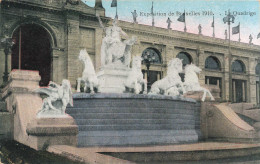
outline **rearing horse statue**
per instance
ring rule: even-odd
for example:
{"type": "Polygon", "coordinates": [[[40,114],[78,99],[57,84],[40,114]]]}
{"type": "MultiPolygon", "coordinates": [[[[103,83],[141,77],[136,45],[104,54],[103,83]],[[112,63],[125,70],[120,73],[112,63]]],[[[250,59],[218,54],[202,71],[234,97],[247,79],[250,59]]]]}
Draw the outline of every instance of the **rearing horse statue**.
{"type": "Polygon", "coordinates": [[[89,56],[86,50],[86,49],[80,51],[79,60],[83,63],[84,67],[84,72],[83,70],[82,77],[80,78],[78,78],[77,88],[77,92],[80,92],[80,88],[81,82],[84,82],[85,84],[84,88],[84,92],[88,92],[86,91],[90,90],[90,93],[94,93],[99,91],[99,81],[96,75],[94,67],[90,57],[89,56]]]}
{"type": "Polygon", "coordinates": [[[194,64],[190,64],[185,67],[185,75],[184,86],[187,92],[188,91],[200,91],[204,92],[203,96],[201,100],[204,101],[205,101],[206,95],[207,94],[210,96],[211,100],[215,100],[211,93],[208,89],[201,87],[198,78],[197,73],[200,73],[201,71],[201,69],[195,65],[194,64]]]}

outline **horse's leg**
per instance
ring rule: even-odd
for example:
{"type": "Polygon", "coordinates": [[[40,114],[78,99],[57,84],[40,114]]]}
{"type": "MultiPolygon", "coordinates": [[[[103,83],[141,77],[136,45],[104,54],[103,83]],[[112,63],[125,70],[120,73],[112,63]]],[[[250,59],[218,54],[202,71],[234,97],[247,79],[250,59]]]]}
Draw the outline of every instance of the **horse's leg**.
{"type": "Polygon", "coordinates": [[[90,92],[92,94],[96,93],[94,91],[93,82],[89,82],[90,92]]]}
{"type": "Polygon", "coordinates": [[[214,101],[215,100],[213,96],[209,90],[207,90],[207,92],[209,95],[212,101],[214,101]]]}
{"type": "Polygon", "coordinates": [[[80,92],[80,90],[81,78],[78,78],[77,81],[77,92],[80,92]]]}
{"type": "Polygon", "coordinates": [[[86,93],[87,91],[87,81],[85,80],[84,92],[86,93]]]}
{"type": "Polygon", "coordinates": [[[203,96],[201,100],[203,101],[201,102],[204,102],[206,97],[206,91],[207,93],[206,89],[202,88],[203,94],[203,96]]]}
{"type": "Polygon", "coordinates": [[[134,92],[135,94],[139,94],[140,92],[138,85],[137,79],[136,81],[135,79],[134,86],[134,92]]]}

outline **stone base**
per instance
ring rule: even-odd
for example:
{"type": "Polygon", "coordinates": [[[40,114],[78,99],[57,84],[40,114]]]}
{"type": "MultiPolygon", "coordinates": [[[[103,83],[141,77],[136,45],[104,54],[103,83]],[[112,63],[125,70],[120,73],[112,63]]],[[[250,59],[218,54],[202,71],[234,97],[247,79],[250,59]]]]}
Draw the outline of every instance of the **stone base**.
{"type": "Polygon", "coordinates": [[[67,107],[67,113],[71,115],[75,120],[79,127],[78,142],[78,147],[99,146],[119,146],[152,145],[160,145],[180,143],[184,143],[197,142],[200,137],[200,123],[199,112],[200,104],[197,104],[195,100],[180,97],[176,97],[159,95],[140,95],[126,93],[122,94],[103,93],[93,94],[77,93],[73,95],[74,101],[74,107],[67,107]]]}
{"type": "Polygon", "coordinates": [[[65,118],[42,118],[34,120],[32,122],[27,125],[26,131],[30,138],[31,142],[30,147],[31,147],[37,150],[41,150],[46,148],[50,145],[77,145],[77,140],[78,128],[74,121],[74,119],[69,116],[65,118]]]}
{"type": "Polygon", "coordinates": [[[125,89],[124,83],[125,84],[127,78],[130,71],[130,68],[126,68],[122,66],[120,67],[105,66],[101,68],[101,69],[97,74],[98,80],[99,78],[100,88],[100,92],[105,93],[124,93],[125,89]]]}

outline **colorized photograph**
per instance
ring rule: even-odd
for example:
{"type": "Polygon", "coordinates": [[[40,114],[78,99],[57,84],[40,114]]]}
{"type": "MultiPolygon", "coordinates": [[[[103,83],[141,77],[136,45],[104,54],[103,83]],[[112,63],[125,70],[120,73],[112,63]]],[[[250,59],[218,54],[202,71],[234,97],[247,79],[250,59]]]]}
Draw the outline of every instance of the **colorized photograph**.
{"type": "Polygon", "coordinates": [[[0,164],[97,164],[144,164],[170,163],[183,164],[209,164],[213,163],[252,164],[260,163],[260,0],[254,0],[0,0],[0,164]]]}

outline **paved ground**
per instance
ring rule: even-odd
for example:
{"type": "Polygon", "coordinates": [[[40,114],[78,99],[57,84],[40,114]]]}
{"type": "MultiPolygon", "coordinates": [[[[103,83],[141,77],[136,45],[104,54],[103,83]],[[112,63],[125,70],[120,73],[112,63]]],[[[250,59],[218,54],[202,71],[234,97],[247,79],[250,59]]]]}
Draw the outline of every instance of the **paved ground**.
{"type": "Polygon", "coordinates": [[[48,151],[57,154],[65,156],[71,159],[76,160],[83,162],[90,163],[155,163],[162,162],[164,163],[173,162],[168,159],[173,159],[174,156],[179,157],[174,163],[230,163],[242,163],[246,161],[246,163],[260,163],[260,158],[259,154],[251,154],[257,151],[253,150],[255,149],[260,152],[260,144],[252,144],[230,143],[209,142],[205,143],[199,143],[189,144],[175,145],[159,146],[125,147],[96,147],[80,148],[63,145],[57,145],[48,147],[48,151]],[[181,159],[181,156],[186,156],[189,158],[202,158],[205,160],[193,161],[189,161],[181,159]],[[162,158],[160,159],[156,158],[155,157],[156,161],[151,161],[150,157],[158,155],[162,158]],[[144,158],[144,161],[137,159],[133,159],[133,157],[139,157],[144,158]],[[226,158],[226,154],[230,154],[230,159],[226,158]],[[201,155],[205,157],[197,157],[196,153],[201,155]],[[209,160],[205,155],[209,157],[209,160]]]}

